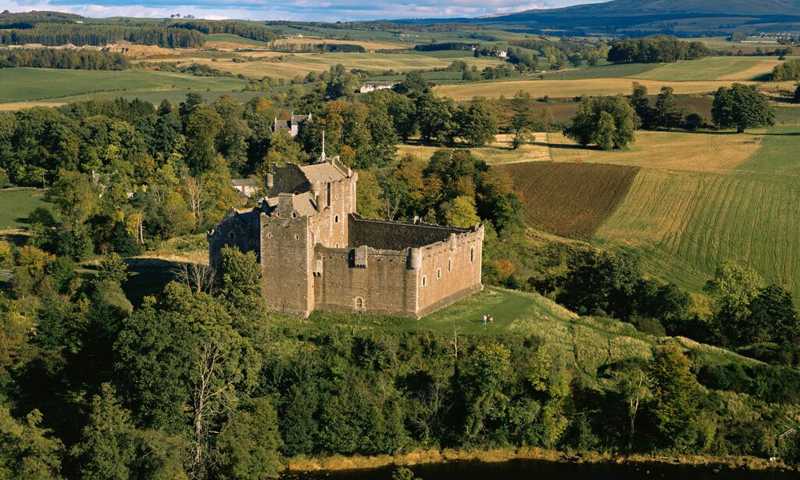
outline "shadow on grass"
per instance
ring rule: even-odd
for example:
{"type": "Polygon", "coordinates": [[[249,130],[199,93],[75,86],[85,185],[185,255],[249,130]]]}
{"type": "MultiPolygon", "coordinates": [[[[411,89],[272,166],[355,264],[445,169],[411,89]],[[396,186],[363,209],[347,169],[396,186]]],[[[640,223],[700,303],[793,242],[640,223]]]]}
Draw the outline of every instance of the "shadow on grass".
{"type": "Polygon", "coordinates": [[[543,142],[534,142],[530,145],[559,149],[580,150],[600,150],[599,147],[593,146],[584,146],[576,144],[563,144],[543,142]]]}
{"type": "Polygon", "coordinates": [[[123,286],[124,291],[129,299],[135,306],[139,306],[146,296],[159,295],[167,284],[172,281],[178,279],[183,263],[157,259],[149,259],[132,258],[124,260],[128,266],[129,277],[123,286]]]}

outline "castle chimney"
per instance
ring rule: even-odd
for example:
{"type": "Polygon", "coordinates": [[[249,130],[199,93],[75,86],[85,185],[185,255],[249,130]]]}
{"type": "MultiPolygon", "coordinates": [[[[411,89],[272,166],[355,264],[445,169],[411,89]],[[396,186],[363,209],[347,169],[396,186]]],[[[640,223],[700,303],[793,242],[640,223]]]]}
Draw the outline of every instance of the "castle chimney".
{"type": "Polygon", "coordinates": [[[409,250],[408,265],[408,269],[413,270],[419,270],[422,265],[422,259],[421,250],[418,248],[410,248],[409,250]]]}
{"type": "Polygon", "coordinates": [[[278,201],[277,212],[280,217],[289,218],[294,211],[293,200],[294,194],[290,193],[280,193],[278,197],[278,201]]]}

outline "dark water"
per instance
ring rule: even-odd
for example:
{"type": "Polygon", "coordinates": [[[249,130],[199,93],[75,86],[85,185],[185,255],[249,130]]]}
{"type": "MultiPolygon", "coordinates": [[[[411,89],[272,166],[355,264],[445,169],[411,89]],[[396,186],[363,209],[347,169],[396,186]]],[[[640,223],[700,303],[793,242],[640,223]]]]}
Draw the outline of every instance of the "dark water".
{"type": "MultiPolygon", "coordinates": [[[[539,480],[557,479],[574,480],[634,480],[655,479],[678,480],[797,480],[800,476],[795,473],[769,472],[753,472],[702,467],[659,465],[574,464],[540,461],[519,460],[495,464],[468,462],[453,462],[445,464],[428,465],[411,467],[416,476],[424,480],[539,480]]],[[[288,480],[390,480],[394,468],[384,468],[375,470],[328,473],[296,474],[285,477],[288,480]]]]}

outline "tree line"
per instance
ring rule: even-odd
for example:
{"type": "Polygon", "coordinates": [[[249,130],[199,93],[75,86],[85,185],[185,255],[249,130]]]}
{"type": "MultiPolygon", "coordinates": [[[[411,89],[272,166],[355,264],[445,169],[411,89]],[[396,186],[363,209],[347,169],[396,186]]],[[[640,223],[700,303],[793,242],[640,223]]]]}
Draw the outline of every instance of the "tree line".
{"type": "Polygon", "coordinates": [[[611,43],[607,58],[609,62],[616,63],[672,63],[682,60],[692,60],[702,58],[712,53],[703,42],[696,41],[688,42],[679,40],[673,37],[657,36],[638,39],[630,39],[616,40],[611,43]]]}
{"type": "Polygon", "coordinates": [[[565,134],[585,146],[594,145],[605,150],[622,149],[634,142],[636,129],[665,129],[670,130],[678,128],[694,131],[704,127],[722,129],[736,128],[737,133],[742,133],[748,129],[774,125],[774,113],[770,107],[768,97],[758,91],[757,86],[735,83],[729,87],[721,87],[715,92],[712,108],[712,125],[698,113],[685,111],[679,104],[673,88],[666,86],[661,88],[654,101],[650,98],[646,86],[634,82],[632,95],[628,97],[590,97],[581,99],[580,107],[571,124],[564,129],[565,134]]]}
{"type": "Polygon", "coordinates": [[[191,30],[200,32],[204,34],[215,34],[222,33],[236,35],[241,37],[264,42],[272,42],[277,38],[277,34],[271,29],[260,23],[254,22],[222,20],[215,21],[203,20],[185,20],[168,24],[168,28],[178,28],[191,30]]]}
{"type": "Polygon", "coordinates": [[[205,36],[197,31],[180,28],[173,28],[152,24],[133,25],[121,24],[104,24],[90,23],[80,24],[40,23],[29,29],[0,30],[0,45],[18,45],[36,43],[51,46],[71,44],[82,46],[86,45],[101,46],[122,41],[148,45],[156,45],[167,48],[194,48],[202,46],[205,40],[205,36]]]}
{"type": "Polygon", "coordinates": [[[50,48],[32,49],[25,49],[14,48],[10,49],[0,49],[0,68],[30,67],[43,68],[102,70],[122,70],[128,68],[129,64],[125,57],[119,53],[87,49],[54,49],[50,48]]]}

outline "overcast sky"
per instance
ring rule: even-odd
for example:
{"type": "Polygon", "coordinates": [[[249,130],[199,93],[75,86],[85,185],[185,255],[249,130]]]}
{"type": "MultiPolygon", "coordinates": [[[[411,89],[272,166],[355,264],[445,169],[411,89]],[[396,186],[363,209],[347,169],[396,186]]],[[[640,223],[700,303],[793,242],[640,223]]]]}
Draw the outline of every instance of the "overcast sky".
{"type": "Polygon", "coordinates": [[[326,21],[406,18],[425,18],[466,16],[471,17],[501,14],[537,8],[550,8],[585,3],[595,3],[602,0],[452,0],[443,2],[429,0],[222,0],[0,0],[0,11],[8,9],[12,11],[51,10],[65,11],[93,17],[122,16],[151,17],[168,17],[171,13],[190,14],[200,18],[276,19],[299,20],[321,20],[326,21]]]}

